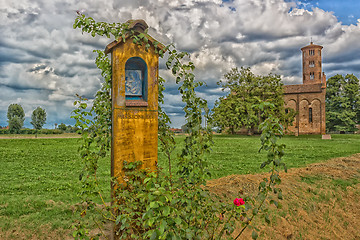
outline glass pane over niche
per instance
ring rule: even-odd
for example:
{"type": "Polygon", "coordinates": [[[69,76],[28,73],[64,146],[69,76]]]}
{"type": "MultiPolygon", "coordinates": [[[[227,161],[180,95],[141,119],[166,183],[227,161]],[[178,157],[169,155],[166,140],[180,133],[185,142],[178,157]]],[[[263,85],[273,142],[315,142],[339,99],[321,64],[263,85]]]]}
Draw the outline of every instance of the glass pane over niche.
{"type": "Polygon", "coordinates": [[[128,96],[141,96],[142,94],[142,84],[143,86],[142,79],[142,71],[140,70],[126,70],[125,73],[125,94],[128,96]]]}

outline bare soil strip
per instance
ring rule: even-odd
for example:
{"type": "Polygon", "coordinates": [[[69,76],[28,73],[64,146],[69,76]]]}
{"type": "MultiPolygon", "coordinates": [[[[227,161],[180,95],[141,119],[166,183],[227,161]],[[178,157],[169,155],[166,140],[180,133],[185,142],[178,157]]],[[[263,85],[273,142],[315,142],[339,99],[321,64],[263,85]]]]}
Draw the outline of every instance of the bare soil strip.
{"type": "Polygon", "coordinates": [[[44,135],[40,135],[36,136],[31,134],[27,135],[15,135],[17,134],[12,135],[8,135],[2,136],[0,134],[0,139],[50,139],[67,138],[81,138],[81,135],[72,133],[65,133],[63,134],[56,134],[44,135]]]}

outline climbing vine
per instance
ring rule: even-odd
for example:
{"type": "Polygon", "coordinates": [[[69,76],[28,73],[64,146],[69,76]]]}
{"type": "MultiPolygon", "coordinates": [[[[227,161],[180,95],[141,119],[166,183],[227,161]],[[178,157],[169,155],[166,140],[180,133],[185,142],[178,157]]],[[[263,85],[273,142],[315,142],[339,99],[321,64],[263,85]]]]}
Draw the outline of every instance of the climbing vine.
{"type": "MultiPolygon", "coordinates": [[[[74,28],[80,28],[84,33],[115,38],[118,41],[124,41],[129,38],[136,44],[142,45],[147,51],[152,46],[160,57],[167,56],[166,66],[173,74],[184,103],[186,137],[178,155],[174,156],[173,152],[176,147],[174,135],[170,130],[170,119],[161,106],[164,102],[164,79],[159,76],[159,132],[160,152],[165,155],[168,163],[169,175],[159,170],[155,172],[148,172],[140,168],[141,162],[124,162],[124,167],[126,186],[120,183],[114,194],[113,205],[109,206],[104,202],[97,175],[98,161],[109,153],[111,146],[111,76],[112,72],[110,60],[103,51],[97,50],[96,66],[100,69],[103,80],[102,87],[97,93],[91,107],[86,99],[79,96],[75,104],[77,108],[73,117],[82,134],[82,143],[78,150],[85,165],[80,177],[83,186],[81,194],[84,203],[81,212],[82,216],[92,211],[97,211],[107,221],[115,223],[116,227],[116,233],[119,239],[207,239],[238,238],[247,227],[252,227],[252,219],[257,215],[263,215],[266,221],[270,221],[266,211],[267,202],[279,206],[277,201],[269,197],[272,192],[276,193],[278,198],[282,198],[281,191],[276,185],[280,183],[280,177],[277,168],[284,165],[281,161],[284,146],[276,142],[283,134],[281,125],[275,115],[262,123],[262,150],[268,151],[268,158],[260,167],[271,166],[271,177],[260,183],[258,196],[253,199],[249,197],[236,198],[232,205],[226,200],[218,199],[206,189],[205,184],[209,174],[206,157],[210,152],[212,141],[212,135],[210,126],[204,126],[203,121],[210,122],[207,101],[196,95],[196,88],[203,85],[203,82],[195,81],[194,71],[195,67],[190,60],[188,53],[176,51],[175,46],[171,44],[161,49],[157,41],[149,41],[150,37],[146,32],[138,32],[129,27],[132,22],[122,23],[115,23],[97,22],[90,17],[81,14],[75,19],[74,28]],[[175,157],[177,164],[177,171],[173,173],[172,164],[175,157]],[[104,203],[101,208],[95,202],[96,197],[104,203]],[[235,232],[240,224],[241,228],[240,232],[235,232]]],[[[77,239],[85,239],[89,238],[83,224],[79,222],[74,225],[75,230],[73,236],[77,239]]],[[[265,102],[255,106],[271,113],[272,105],[265,102]]],[[[252,237],[256,239],[259,231],[254,227],[252,237]]]]}

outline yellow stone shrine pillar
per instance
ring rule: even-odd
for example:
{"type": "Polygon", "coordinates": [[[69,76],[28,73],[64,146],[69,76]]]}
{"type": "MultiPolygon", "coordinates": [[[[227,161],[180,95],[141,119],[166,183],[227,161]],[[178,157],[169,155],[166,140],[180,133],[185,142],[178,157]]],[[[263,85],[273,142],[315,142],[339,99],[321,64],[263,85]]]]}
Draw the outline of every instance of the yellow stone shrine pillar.
{"type": "MultiPolygon", "coordinates": [[[[158,145],[158,59],[159,55],[155,53],[155,49],[152,45],[146,52],[145,44],[141,45],[133,43],[133,39],[128,36],[124,42],[122,38],[109,44],[106,48],[105,53],[111,53],[112,69],[112,134],[111,173],[112,177],[116,177],[119,182],[123,182],[123,162],[143,161],[142,169],[155,170],[157,165],[158,145]]],[[[148,27],[144,20],[129,21],[129,27],[140,33],[144,33],[151,44],[156,41],[144,32],[148,27]]]]}

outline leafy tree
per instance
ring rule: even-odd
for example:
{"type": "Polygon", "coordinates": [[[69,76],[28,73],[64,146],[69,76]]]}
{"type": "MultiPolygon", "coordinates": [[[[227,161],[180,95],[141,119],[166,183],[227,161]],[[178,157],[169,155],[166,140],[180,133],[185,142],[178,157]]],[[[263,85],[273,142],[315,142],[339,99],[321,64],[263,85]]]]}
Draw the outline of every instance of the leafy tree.
{"type": "Polygon", "coordinates": [[[58,125],[58,129],[63,130],[61,131],[66,131],[67,129],[67,128],[66,124],[62,123],[58,125]]]}
{"type": "Polygon", "coordinates": [[[10,104],[8,108],[7,116],[9,125],[9,129],[11,133],[19,133],[20,130],[23,126],[25,118],[25,114],[23,109],[20,104],[10,104]]]}
{"type": "Polygon", "coordinates": [[[283,84],[279,75],[269,74],[265,76],[257,76],[251,72],[250,68],[240,67],[242,69],[234,68],[224,75],[225,80],[221,80],[217,83],[222,87],[223,92],[226,89],[230,89],[230,93],[216,101],[213,110],[213,124],[223,130],[228,129],[233,135],[239,128],[246,128],[251,135],[261,122],[268,117],[262,110],[253,107],[261,101],[268,101],[275,105],[275,113],[284,125],[287,126],[291,123],[295,115],[294,111],[289,108],[286,114],[284,107],[283,92],[283,84]]]}
{"type": "Polygon", "coordinates": [[[327,83],[326,102],[326,126],[328,131],[346,131],[351,132],[356,131],[356,124],[360,124],[360,90],[359,79],[352,74],[347,74],[345,77],[339,74],[338,74],[328,79],[327,83]]]}
{"type": "Polygon", "coordinates": [[[46,113],[45,109],[40,108],[42,107],[37,107],[33,112],[31,117],[32,121],[30,122],[33,126],[35,129],[40,130],[45,123],[46,121],[46,113]]]}
{"type": "Polygon", "coordinates": [[[65,132],[71,133],[75,133],[80,129],[76,126],[67,125],[66,128],[65,132]]]}

